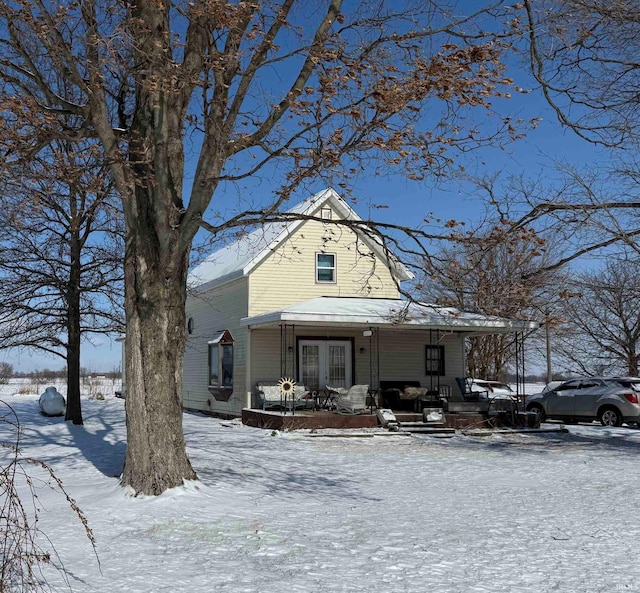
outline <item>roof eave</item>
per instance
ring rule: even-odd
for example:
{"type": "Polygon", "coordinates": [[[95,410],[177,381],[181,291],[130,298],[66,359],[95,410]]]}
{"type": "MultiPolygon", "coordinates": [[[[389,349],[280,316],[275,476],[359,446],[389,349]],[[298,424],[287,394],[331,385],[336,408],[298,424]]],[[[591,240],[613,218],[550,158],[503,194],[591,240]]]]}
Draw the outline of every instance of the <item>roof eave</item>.
{"type": "Polygon", "coordinates": [[[206,292],[212,289],[231,282],[246,276],[243,270],[238,270],[233,272],[198,285],[190,287],[188,286],[189,295],[194,295],[206,292]]]}
{"type": "Polygon", "coordinates": [[[281,323],[292,323],[308,325],[326,326],[375,327],[386,328],[390,327],[407,330],[434,329],[461,332],[480,335],[484,334],[507,333],[513,333],[535,329],[540,325],[536,323],[511,320],[463,320],[457,319],[443,320],[434,320],[433,324],[426,320],[416,320],[404,323],[398,323],[393,320],[377,316],[361,316],[311,313],[299,313],[279,311],[251,317],[241,318],[240,324],[249,328],[253,328],[277,325],[281,323]]]}

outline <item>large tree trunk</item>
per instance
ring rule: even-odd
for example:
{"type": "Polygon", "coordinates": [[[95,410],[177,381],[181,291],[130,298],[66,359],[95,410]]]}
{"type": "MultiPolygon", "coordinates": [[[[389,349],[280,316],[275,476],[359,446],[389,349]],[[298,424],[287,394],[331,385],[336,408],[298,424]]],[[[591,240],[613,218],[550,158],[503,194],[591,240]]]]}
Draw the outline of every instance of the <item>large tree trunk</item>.
{"type": "Polygon", "coordinates": [[[156,495],[196,477],[187,456],[182,424],[182,369],[185,340],[185,316],[186,286],[191,242],[198,226],[186,230],[182,217],[185,210],[182,198],[184,163],[182,129],[186,107],[180,103],[180,91],[175,85],[170,43],[169,2],[140,1],[132,5],[131,33],[136,37],[136,106],[131,126],[129,146],[130,182],[122,195],[127,229],[125,254],[126,372],[127,451],[122,483],[133,488],[136,493],[156,495]]]}
{"type": "MultiPolygon", "coordinates": [[[[126,404],[127,428],[127,451],[122,482],[138,493],[156,495],[196,477],[186,453],[182,422],[182,369],[185,334],[186,277],[188,270],[188,250],[175,241],[170,231],[160,237],[152,224],[143,225],[138,218],[138,227],[128,232],[127,247],[125,257],[125,299],[127,323],[125,348],[127,381],[126,404]]],[[[138,192],[138,206],[153,203],[153,191],[143,197],[144,189],[138,192]]]]}

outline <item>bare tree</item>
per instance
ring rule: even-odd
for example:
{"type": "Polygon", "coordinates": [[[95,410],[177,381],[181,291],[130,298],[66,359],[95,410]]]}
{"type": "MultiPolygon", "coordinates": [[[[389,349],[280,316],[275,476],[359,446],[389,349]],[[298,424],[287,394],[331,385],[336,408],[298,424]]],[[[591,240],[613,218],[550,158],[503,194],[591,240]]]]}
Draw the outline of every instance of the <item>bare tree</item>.
{"type": "Polygon", "coordinates": [[[531,69],[536,79],[540,83],[545,97],[562,123],[587,140],[609,146],[623,146],[637,143],[640,120],[640,84],[637,74],[640,63],[640,7],[635,0],[613,0],[605,2],[594,0],[525,0],[527,31],[529,43],[531,69]]]}
{"type": "Polygon", "coordinates": [[[619,260],[612,257],[601,269],[576,276],[571,285],[573,294],[566,302],[566,324],[561,333],[558,345],[559,354],[566,368],[577,369],[588,374],[626,374],[637,377],[640,357],[640,266],[636,258],[619,260]]]}
{"type": "Polygon", "coordinates": [[[400,166],[412,180],[443,174],[463,151],[519,136],[516,121],[496,117],[492,99],[506,97],[512,88],[500,60],[506,37],[513,32],[513,10],[497,1],[467,14],[427,0],[360,2],[343,11],[342,0],[305,1],[299,0],[161,2],[144,0],[133,3],[65,2],[48,6],[36,0],[17,0],[1,4],[0,104],[5,123],[0,123],[0,142],[6,155],[36,153],[54,137],[97,137],[123,204],[126,223],[125,282],[128,447],[123,482],[138,492],[157,493],[195,477],[186,453],[182,431],[181,408],[187,271],[193,239],[203,226],[217,239],[226,232],[279,217],[293,191],[318,176],[332,177],[341,186],[366,169],[371,174],[400,166]],[[229,202],[225,191],[261,174],[280,179],[281,186],[259,203],[246,197],[229,202]],[[82,122],[70,130],[60,123],[70,112],[82,122]],[[484,117],[479,125],[473,115],[479,111],[484,117]]]}
{"type": "Polygon", "coordinates": [[[0,207],[4,216],[0,237],[0,348],[25,348],[59,356],[65,361],[67,370],[67,398],[66,419],[76,424],[83,423],[80,399],[80,360],[82,339],[90,335],[108,334],[122,328],[121,304],[123,296],[122,261],[123,253],[122,222],[108,177],[96,161],[92,143],[55,140],[27,162],[19,162],[10,167],[0,186],[0,207]]]}
{"type": "MultiPolygon", "coordinates": [[[[445,247],[424,261],[425,280],[420,288],[423,295],[443,305],[483,314],[511,318],[524,318],[542,321],[546,313],[559,298],[559,272],[542,272],[550,259],[552,250],[548,243],[533,232],[512,232],[507,225],[497,225],[485,230],[465,231],[469,239],[453,247],[445,247]]],[[[471,376],[504,380],[504,375],[514,355],[513,337],[506,335],[490,335],[469,338],[467,355],[468,371],[471,376]]]]}
{"type": "Polygon", "coordinates": [[[594,0],[525,0],[522,5],[524,9],[524,32],[528,43],[530,68],[546,100],[555,112],[560,123],[587,141],[605,147],[612,164],[607,170],[596,165],[589,170],[573,170],[566,168],[562,188],[547,188],[536,197],[528,200],[529,209],[521,212],[522,216],[512,218],[516,227],[539,225],[553,226],[564,235],[574,235],[575,247],[567,251],[564,259],[557,261],[557,266],[619,243],[638,251],[636,242],[640,229],[637,218],[638,206],[639,168],[636,156],[640,130],[638,70],[640,66],[640,8],[636,2],[625,0],[602,2],[594,0]]]}
{"type": "Polygon", "coordinates": [[[14,373],[13,367],[10,363],[4,362],[0,362],[0,384],[6,384],[13,375],[14,373]]]}

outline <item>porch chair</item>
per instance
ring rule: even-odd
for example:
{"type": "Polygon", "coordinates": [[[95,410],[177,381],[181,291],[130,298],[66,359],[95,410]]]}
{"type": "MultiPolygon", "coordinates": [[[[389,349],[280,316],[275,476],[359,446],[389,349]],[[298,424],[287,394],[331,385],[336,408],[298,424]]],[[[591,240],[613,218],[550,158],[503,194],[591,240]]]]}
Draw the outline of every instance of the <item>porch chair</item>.
{"type": "Polygon", "coordinates": [[[489,391],[477,390],[472,390],[471,383],[467,378],[456,377],[456,382],[458,386],[464,401],[478,401],[481,399],[488,399],[489,391]]]}
{"type": "Polygon", "coordinates": [[[327,385],[327,389],[336,392],[337,395],[333,401],[337,412],[342,413],[349,413],[353,414],[367,409],[367,399],[369,388],[369,384],[354,385],[348,389],[340,388],[331,388],[327,385]]]}

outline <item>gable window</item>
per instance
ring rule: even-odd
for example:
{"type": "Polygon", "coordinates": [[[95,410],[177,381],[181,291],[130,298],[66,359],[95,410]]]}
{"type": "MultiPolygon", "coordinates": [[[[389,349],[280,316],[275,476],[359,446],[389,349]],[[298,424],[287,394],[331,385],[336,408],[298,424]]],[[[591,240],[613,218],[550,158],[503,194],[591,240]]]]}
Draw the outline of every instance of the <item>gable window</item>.
{"type": "Polygon", "coordinates": [[[445,376],[444,346],[440,345],[431,346],[430,344],[425,347],[425,374],[428,376],[445,376]]]}
{"type": "Polygon", "coordinates": [[[323,253],[316,253],[316,281],[326,283],[336,283],[336,258],[335,254],[323,253]]]}
{"type": "Polygon", "coordinates": [[[321,218],[325,220],[331,220],[332,218],[332,212],[331,208],[321,208],[321,218]]]}
{"type": "Polygon", "coordinates": [[[228,401],[233,391],[234,371],[234,341],[228,329],[223,331],[217,332],[213,339],[208,342],[208,365],[209,373],[208,384],[209,391],[217,401],[228,401]]]}

